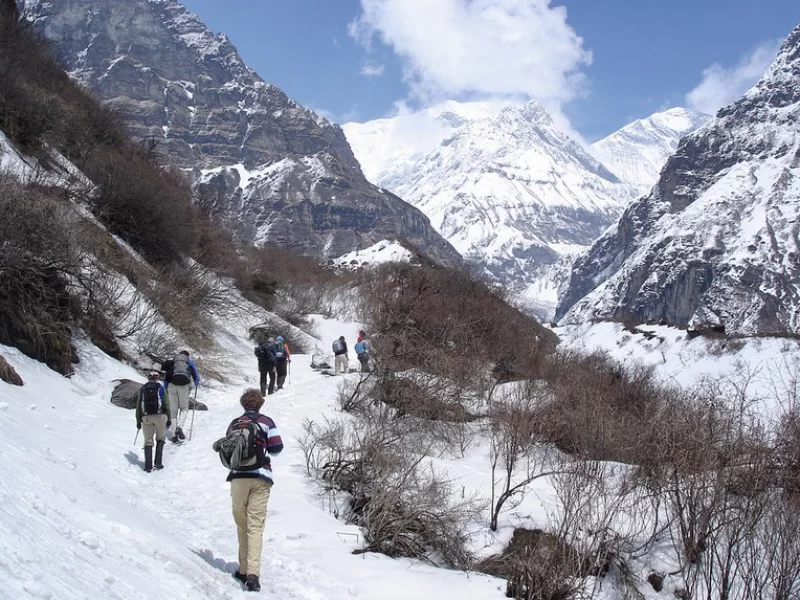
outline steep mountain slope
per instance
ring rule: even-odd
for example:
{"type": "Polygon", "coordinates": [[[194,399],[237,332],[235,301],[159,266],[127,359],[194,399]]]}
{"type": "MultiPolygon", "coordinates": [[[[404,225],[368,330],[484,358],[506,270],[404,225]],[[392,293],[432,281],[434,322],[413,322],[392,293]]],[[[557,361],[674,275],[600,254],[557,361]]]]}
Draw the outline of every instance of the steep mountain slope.
{"type": "Polygon", "coordinates": [[[266,83],[245,65],[225,35],[216,36],[175,0],[65,0],[60,2],[28,1],[27,17],[51,43],[67,70],[123,118],[135,140],[155,141],[157,152],[199,180],[203,170],[218,169],[222,177],[203,178],[198,188],[205,206],[224,222],[234,227],[244,238],[281,243],[311,254],[332,257],[388,238],[406,240],[442,262],[459,262],[458,254],[438,236],[421,213],[366,181],[340,128],[290,100],[280,89],[266,83]],[[284,173],[285,177],[252,177],[246,187],[238,176],[241,170],[284,173]]]}
{"type": "Polygon", "coordinates": [[[623,181],[631,185],[637,196],[647,193],[656,182],[666,161],[675,151],[681,138],[699,128],[710,120],[711,116],[684,108],[673,108],[666,111],[653,114],[646,118],[637,120],[591,145],[595,155],[616,175],[623,181]]]}
{"type": "Polygon", "coordinates": [[[669,160],[652,192],[629,206],[617,224],[574,264],[569,287],[559,306],[558,315],[568,323],[590,319],[632,319],[638,321],[661,321],[680,326],[724,326],[727,332],[741,334],[797,334],[800,330],[800,245],[797,219],[800,212],[800,25],[793,30],[760,82],[735,103],[719,111],[714,121],[683,140],[676,154],[669,160]]]}
{"type": "MultiPolygon", "coordinates": [[[[452,132],[428,150],[424,143],[410,144],[398,152],[397,161],[381,170],[375,165],[376,180],[422,210],[437,229],[467,259],[490,276],[524,294],[524,302],[542,318],[552,317],[559,285],[564,278],[569,257],[588,246],[616,218],[632,196],[631,191],[575,141],[558,129],[543,106],[533,102],[526,105],[499,106],[450,103],[434,109],[440,132],[452,132]]],[[[383,144],[396,137],[393,130],[409,116],[403,116],[397,124],[387,120],[346,128],[356,155],[366,157],[383,144]]]]}

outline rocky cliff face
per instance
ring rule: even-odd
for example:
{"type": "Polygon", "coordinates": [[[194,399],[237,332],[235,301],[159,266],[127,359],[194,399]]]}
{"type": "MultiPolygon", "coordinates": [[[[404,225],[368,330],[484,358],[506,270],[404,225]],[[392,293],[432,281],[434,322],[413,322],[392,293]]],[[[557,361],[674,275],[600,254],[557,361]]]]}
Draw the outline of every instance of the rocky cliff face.
{"type": "Polygon", "coordinates": [[[722,326],[731,334],[800,334],[800,158],[800,25],[794,29],[761,81],[740,100],[720,111],[714,121],[683,140],[676,154],[670,159],[651,193],[632,204],[614,227],[574,264],[570,283],[556,314],[566,322],[594,319],[660,321],[679,326],[722,326]]]}
{"type": "Polygon", "coordinates": [[[389,238],[410,242],[436,260],[455,265],[461,258],[431,227],[421,212],[367,182],[340,128],[290,100],[280,89],[268,84],[245,65],[225,35],[215,35],[175,0],[28,0],[26,14],[37,30],[52,42],[58,57],[72,75],[124,118],[134,139],[158,141],[156,149],[168,162],[187,171],[197,183],[198,193],[211,203],[214,212],[247,239],[281,243],[310,254],[331,257],[389,238]],[[240,173],[282,173],[280,178],[239,176],[240,173]]]}

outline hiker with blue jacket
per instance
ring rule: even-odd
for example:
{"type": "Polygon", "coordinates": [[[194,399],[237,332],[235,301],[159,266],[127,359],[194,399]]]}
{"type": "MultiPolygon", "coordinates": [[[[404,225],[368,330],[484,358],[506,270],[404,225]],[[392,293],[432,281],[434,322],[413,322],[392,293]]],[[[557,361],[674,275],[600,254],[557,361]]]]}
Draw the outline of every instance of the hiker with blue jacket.
{"type": "Polygon", "coordinates": [[[358,335],[357,342],[354,347],[356,354],[361,366],[361,373],[371,373],[370,361],[372,348],[371,349],[371,344],[364,331],[360,330],[358,335]]]}
{"type": "Polygon", "coordinates": [[[163,468],[163,447],[165,443],[165,430],[172,424],[169,419],[170,407],[168,396],[160,382],[160,373],[152,370],[148,375],[148,382],[141,387],[138,395],[135,414],[137,430],[144,429],[144,443],[145,461],[144,470],[148,473],[152,471],[154,466],[157,471],[163,468]],[[156,440],[155,465],[153,463],[153,439],[154,435],[156,440]]]}
{"type": "Polygon", "coordinates": [[[241,396],[240,403],[245,413],[231,422],[226,432],[226,437],[216,441],[212,448],[219,453],[221,460],[230,470],[226,480],[231,483],[232,512],[237,529],[239,566],[233,576],[241,582],[247,591],[260,592],[260,571],[264,529],[268,502],[273,481],[270,456],[275,456],[283,450],[283,443],[275,422],[269,417],[259,412],[264,403],[264,398],[258,389],[248,389],[241,396]]]}
{"type": "Polygon", "coordinates": [[[262,396],[273,394],[276,380],[276,367],[277,359],[275,353],[275,338],[269,337],[266,341],[255,348],[255,355],[258,360],[258,365],[260,377],[260,388],[262,396]],[[269,379],[269,385],[267,390],[267,376],[269,379]]]}
{"type": "Polygon", "coordinates": [[[287,376],[288,365],[291,361],[291,357],[288,343],[284,340],[283,336],[278,335],[275,339],[275,343],[273,347],[276,359],[277,390],[282,390],[287,376]]]}

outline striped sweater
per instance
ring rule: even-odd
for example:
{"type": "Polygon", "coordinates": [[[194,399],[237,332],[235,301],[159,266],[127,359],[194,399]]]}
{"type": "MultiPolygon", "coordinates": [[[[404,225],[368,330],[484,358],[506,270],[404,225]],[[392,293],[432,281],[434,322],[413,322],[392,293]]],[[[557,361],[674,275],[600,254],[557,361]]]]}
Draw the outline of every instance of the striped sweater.
{"type": "Polygon", "coordinates": [[[243,415],[232,421],[227,430],[226,435],[231,432],[232,425],[244,417],[247,417],[256,422],[261,432],[261,442],[260,446],[265,453],[265,461],[263,467],[257,470],[241,471],[235,470],[231,470],[228,475],[226,481],[230,481],[238,478],[260,478],[272,483],[273,477],[269,455],[276,456],[283,450],[283,443],[276,425],[274,421],[269,417],[261,414],[256,411],[246,411],[243,415]]]}

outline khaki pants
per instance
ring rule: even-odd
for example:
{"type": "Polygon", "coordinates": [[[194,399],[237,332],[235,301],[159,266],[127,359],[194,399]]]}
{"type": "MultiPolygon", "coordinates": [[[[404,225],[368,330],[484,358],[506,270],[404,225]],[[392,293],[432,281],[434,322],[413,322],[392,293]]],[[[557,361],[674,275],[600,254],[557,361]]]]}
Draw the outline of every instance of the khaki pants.
{"type": "Polygon", "coordinates": [[[142,427],[145,446],[153,446],[153,440],[154,434],[157,441],[164,441],[165,437],[165,430],[167,418],[166,414],[161,414],[157,415],[144,415],[142,418],[142,427]]]}
{"type": "Polygon", "coordinates": [[[190,394],[190,385],[177,385],[170,383],[168,387],[168,392],[170,408],[172,413],[171,418],[174,426],[182,428],[188,414],[190,394]]]}
{"type": "Polygon", "coordinates": [[[239,572],[246,575],[260,575],[261,556],[263,543],[263,535],[269,497],[272,484],[257,478],[239,478],[231,480],[231,493],[233,514],[237,529],[239,548],[239,572]]]}
{"type": "Polygon", "coordinates": [[[343,374],[348,374],[349,364],[348,354],[341,354],[335,356],[335,373],[339,374],[340,370],[343,374]]]}

